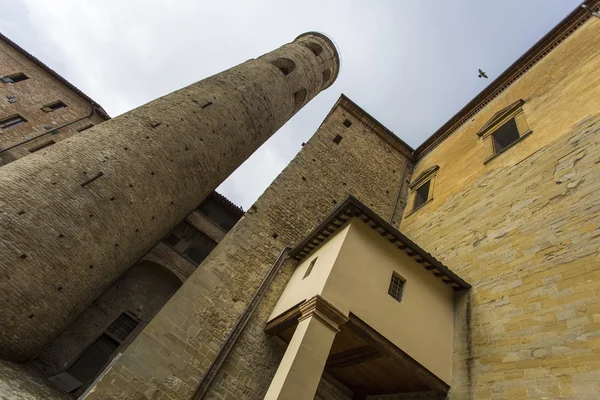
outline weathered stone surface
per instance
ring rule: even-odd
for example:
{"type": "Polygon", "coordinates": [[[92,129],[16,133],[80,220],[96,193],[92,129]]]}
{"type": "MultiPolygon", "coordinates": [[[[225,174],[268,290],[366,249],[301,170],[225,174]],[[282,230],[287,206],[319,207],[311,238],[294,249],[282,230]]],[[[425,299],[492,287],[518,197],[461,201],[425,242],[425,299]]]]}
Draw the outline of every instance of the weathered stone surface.
{"type": "Polygon", "coordinates": [[[26,366],[16,364],[0,360],[0,399],[7,400],[67,400],[72,398],[68,395],[54,388],[49,383],[26,366]]]}
{"type": "Polygon", "coordinates": [[[433,201],[401,221],[401,230],[474,286],[471,293],[460,299],[462,309],[456,319],[452,399],[540,399],[544,398],[589,399],[600,397],[600,387],[597,383],[600,369],[600,328],[598,317],[600,310],[600,128],[600,77],[588,73],[600,69],[600,45],[593,38],[600,36],[600,20],[592,19],[487,106],[473,119],[422,159],[415,167],[415,176],[432,165],[439,165],[433,201]],[[524,114],[533,133],[501,155],[484,165],[488,149],[476,135],[477,130],[498,110],[520,98],[525,99],[524,114]]]}
{"type": "Polygon", "coordinates": [[[2,76],[9,76],[19,72],[25,74],[29,79],[14,83],[0,83],[0,119],[18,114],[25,118],[28,122],[0,131],[0,166],[4,165],[19,158],[30,154],[40,146],[60,141],[77,134],[79,130],[91,124],[98,124],[106,119],[97,112],[92,112],[92,106],[88,101],[71,90],[42,68],[34,63],[27,57],[10,45],[0,37],[0,63],[2,76]],[[53,112],[44,112],[41,107],[59,100],[63,101],[68,106],[53,112]]]}
{"type": "MultiPolygon", "coordinates": [[[[150,387],[166,398],[186,398],[190,396],[237,318],[283,247],[298,243],[340,202],[351,193],[387,219],[391,216],[410,153],[408,149],[398,151],[399,142],[384,132],[375,133],[371,120],[359,112],[352,103],[342,97],[319,129],[288,166],[277,178],[153,320],[91,393],[88,399],[100,399],[115,390],[116,385],[128,388],[121,395],[123,399],[134,399],[150,387]],[[171,388],[160,374],[164,369],[184,381],[177,389],[171,388]],[[343,137],[338,145],[332,140],[338,135],[343,137]],[[346,120],[351,122],[350,128],[343,125],[346,120]]],[[[212,399],[257,399],[263,397],[274,374],[284,350],[279,342],[266,336],[263,328],[294,267],[290,260],[274,280],[216,379],[207,398],[212,399]]],[[[397,208],[396,215],[401,215],[403,209],[397,208]]]]}
{"type": "Polygon", "coordinates": [[[307,34],[274,51],[163,97],[50,147],[41,154],[33,154],[0,168],[0,228],[4,235],[0,243],[0,297],[0,330],[7,333],[0,338],[0,356],[13,360],[25,361],[44,346],[115,279],[154,245],[165,233],[186,216],[234,170],[306,103],[335,80],[339,66],[337,51],[331,41],[319,34],[307,34]],[[280,59],[289,59],[295,66],[282,71],[276,65],[280,59]],[[306,45],[315,42],[322,48],[317,57],[306,45]]]}

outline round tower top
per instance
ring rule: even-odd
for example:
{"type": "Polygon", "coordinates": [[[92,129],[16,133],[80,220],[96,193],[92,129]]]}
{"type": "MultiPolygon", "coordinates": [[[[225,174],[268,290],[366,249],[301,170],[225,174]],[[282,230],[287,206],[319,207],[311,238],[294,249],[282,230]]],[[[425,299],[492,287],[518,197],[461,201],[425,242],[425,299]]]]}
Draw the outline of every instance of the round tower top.
{"type": "Polygon", "coordinates": [[[311,50],[316,55],[322,57],[324,61],[331,60],[334,65],[332,76],[327,85],[322,88],[323,89],[327,88],[336,80],[340,70],[341,62],[340,53],[334,41],[326,35],[322,33],[314,31],[310,31],[301,34],[294,39],[294,42],[303,44],[311,50]]]}

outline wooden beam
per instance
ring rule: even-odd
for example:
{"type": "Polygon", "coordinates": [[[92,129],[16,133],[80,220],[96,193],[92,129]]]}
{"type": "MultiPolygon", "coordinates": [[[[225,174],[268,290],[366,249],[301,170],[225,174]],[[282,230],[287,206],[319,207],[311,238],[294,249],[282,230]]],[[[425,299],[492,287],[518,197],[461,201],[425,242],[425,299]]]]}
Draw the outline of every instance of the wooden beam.
{"type": "Polygon", "coordinates": [[[377,350],[370,346],[364,346],[356,348],[330,355],[326,363],[326,369],[331,369],[342,368],[368,361],[382,357],[382,354],[377,350]]]}
{"type": "Polygon", "coordinates": [[[437,394],[446,395],[450,387],[446,383],[391,342],[355,315],[350,312],[348,327],[352,332],[372,347],[380,352],[384,356],[390,357],[403,366],[403,369],[410,370],[428,387],[437,394]]]}

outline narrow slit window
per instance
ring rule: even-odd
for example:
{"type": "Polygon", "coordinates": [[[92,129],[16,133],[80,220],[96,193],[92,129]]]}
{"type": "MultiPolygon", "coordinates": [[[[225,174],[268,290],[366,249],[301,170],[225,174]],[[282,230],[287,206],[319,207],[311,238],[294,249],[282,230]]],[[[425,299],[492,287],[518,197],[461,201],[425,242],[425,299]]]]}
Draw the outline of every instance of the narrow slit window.
{"type": "Polygon", "coordinates": [[[91,122],[90,124],[85,125],[82,127],[78,129],[77,128],[77,132],[82,132],[94,126],[91,122]]]}
{"type": "Polygon", "coordinates": [[[494,132],[492,135],[493,139],[494,152],[497,154],[509,146],[520,138],[519,132],[517,126],[515,119],[513,118],[494,132]]]}
{"type": "Polygon", "coordinates": [[[394,272],[391,279],[388,291],[389,295],[399,302],[401,301],[403,294],[404,287],[406,282],[401,276],[394,272]]]}
{"type": "Polygon", "coordinates": [[[432,181],[428,181],[425,183],[417,189],[415,193],[414,206],[413,208],[416,209],[420,207],[427,202],[429,196],[430,182],[432,181]]]}
{"type": "Polygon", "coordinates": [[[54,144],[55,144],[55,142],[54,140],[50,140],[30,149],[29,152],[33,153],[48,147],[54,144]]]}
{"type": "Polygon", "coordinates": [[[66,108],[67,106],[65,103],[59,100],[59,101],[54,102],[44,106],[41,109],[46,112],[53,112],[63,108],[66,108]]]}
{"type": "Polygon", "coordinates": [[[0,119],[0,129],[7,129],[24,123],[28,121],[20,115],[16,114],[6,118],[0,119]]]}
{"type": "Polygon", "coordinates": [[[29,77],[23,73],[17,73],[1,78],[2,82],[7,83],[16,83],[29,79],[29,77]]]}
{"type": "Polygon", "coordinates": [[[302,279],[304,279],[308,276],[309,276],[313,269],[318,257],[315,257],[311,262],[304,275],[302,279]]]}

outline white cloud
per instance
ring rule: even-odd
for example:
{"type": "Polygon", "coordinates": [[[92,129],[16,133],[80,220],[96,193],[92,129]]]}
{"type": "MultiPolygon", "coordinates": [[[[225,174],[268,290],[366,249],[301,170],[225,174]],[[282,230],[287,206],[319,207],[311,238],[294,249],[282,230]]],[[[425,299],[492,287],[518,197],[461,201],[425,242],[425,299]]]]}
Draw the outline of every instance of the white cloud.
{"type": "Polygon", "coordinates": [[[342,91],[412,146],[418,145],[489,83],[476,78],[477,67],[485,69],[492,78],[496,76],[578,4],[580,0],[547,0],[542,8],[539,1],[505,0],[503,6],[474,0],[460,0],[449,2],[370,1],[348,0],[343,3],[331,0],[279,1],[256,0],[246,1],[90,0],[1,0],[0,29],[92,97],[114,116],[198,80],[274,49],[305,31],[315,30],[327,33],[337,42],[342,54],[342,70],[337,82],[299,113],[221,186],[220,190],[233,201],[248,208],[314,132],[342,91]]]}

